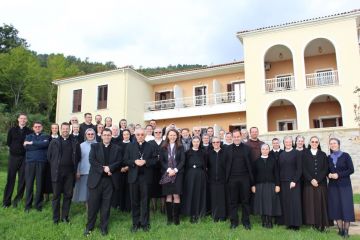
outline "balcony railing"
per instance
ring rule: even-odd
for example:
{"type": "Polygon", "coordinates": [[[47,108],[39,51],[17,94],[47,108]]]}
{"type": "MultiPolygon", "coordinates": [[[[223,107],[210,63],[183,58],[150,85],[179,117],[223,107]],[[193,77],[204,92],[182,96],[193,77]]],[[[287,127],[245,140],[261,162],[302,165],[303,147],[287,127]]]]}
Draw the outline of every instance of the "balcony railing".
{"type": "Polygon", "coordinates": [[[291,90],[295,89],[295,80],[294,76],[285,76],[283,77],[279,77],[265,80],[265,86],[266,92],[271,92],[284,91],[291,90]]]}
{"type": "Polygon", "coordinates": [[[165,100],[145,102],[145,112],[151,111],[155,111],[173,109],[181,108],[196,107],[204,106],[221,104],[238,102],[239,103],[246,101],[240,97],[240,94],[233,92],[225,92],[223,93],[216,93],[212,94],[189,97],[180,98],[165,100]]]}
{"type": "Polygon", "coordinates": [[[326,71],[308,74],[306,74],[306,84],[307,88],[311,88],[315,87],[333,85],[338,85],[338,74],[337,70],[333,70],[335,71],[326,71]]]}

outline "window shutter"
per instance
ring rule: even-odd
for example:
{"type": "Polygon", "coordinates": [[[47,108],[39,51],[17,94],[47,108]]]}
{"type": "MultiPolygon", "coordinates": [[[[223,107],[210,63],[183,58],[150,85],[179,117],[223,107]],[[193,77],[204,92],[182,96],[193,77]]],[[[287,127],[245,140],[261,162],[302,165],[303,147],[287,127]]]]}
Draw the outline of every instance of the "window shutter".
{"type": "Polygon", "coordinates": [[[342,117],[340,117],[339,116],[338,121],[339,126],[343,126],[343,124],[342,117]]]}
{"type": "Polygon", "coordinates": [[[81,108],[82,94],[82,89],[77,89],[79,90],[74,90],[73,93],[73,108],[72,112],[81,112],[81,108]]]}
{"type": "Polygon", "coordinates": [[[98,109],[102,109],[107,108],[108,89],[108,85],[101,85],[103,86],[98,86],[98,109]]]}
{"type": "Polygon", "coordinates": [[[233,90],[233,84],[227,84],[227,92],[232,92],[233,90]]]}

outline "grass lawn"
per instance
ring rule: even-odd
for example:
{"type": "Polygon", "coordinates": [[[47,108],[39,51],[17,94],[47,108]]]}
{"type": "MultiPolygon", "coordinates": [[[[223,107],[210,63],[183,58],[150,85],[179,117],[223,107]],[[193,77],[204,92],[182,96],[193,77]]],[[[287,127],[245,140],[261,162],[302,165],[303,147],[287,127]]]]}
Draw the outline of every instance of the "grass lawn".
{"type": "MultiPolygon", "coordinates": [[[[336,230],[332,227],[327,233],[320,233],[308,227],[302,227],[300,231],[296,232],[287,230],[283,227],[275,227],[271,230],[263,229],[260,225],[259,217],[252,217],[253,230],[249,231],[244,230],[241,226],[235,230],[229,230],[229,222],[221,223],[215,223],[208,217],[203,219],[197,224],[190,224],[187,218],[182,219],[180,226],[167,226],[165,216],[158,213],[151,214],[151,230],[147,233],[140,231],[134,234],[130,233],[131,221],[130,214],[123,214],[112,209],[109,228],[109,235],[105,238],[101,236],[100,232],[97,228],[88,239],[191,239],[262,239],[307,239],[342,239],[336,234],[336,230]]],[[[7,209],[0,208],[0,239],[71,239],[85,239],[82,234],[86,223],[86,217],[85,206],[78,204],[72,204],[70,216],[71,224],[66,224],[62,223],[56,226],[52,223],[51,204],[47,202],[42,212],[38,212],[32,209],[29,214],[24,213],[24,204],[19,205],[17,209],[11,207],[7,209]]],[[[0,174],[0,198],[2,201],[2,196],[6,178],[6,174],[3,170],[0,174]]],[[[360,239],[360,236],[352,236],[351,239],[360,239]]]]}

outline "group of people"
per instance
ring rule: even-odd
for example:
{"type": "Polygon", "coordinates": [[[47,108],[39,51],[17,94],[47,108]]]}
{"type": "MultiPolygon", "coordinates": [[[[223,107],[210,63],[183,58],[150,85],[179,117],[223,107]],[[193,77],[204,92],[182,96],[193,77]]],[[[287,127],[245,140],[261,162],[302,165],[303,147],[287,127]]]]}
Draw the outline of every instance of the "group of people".
{"type": "Polygon", "coordinates": [[[280,139],[274,138],[269,146],[258,138],[259,132],[257,128],[244,129],[227,132],[221,129],[216,137],[211,126],[204,133],[200,127],[178,129],[174,123],[164,128],[156,126],[156,121],[152,120],[144,129],[140,125],[128,124],[123,118],[118,125],[113,123],[110,117],[106,117],[103,124],[101,115],[95,115],[96,124],[92,124],[92,116],[89,112],[84,115],[85,121],[80,125],[76,117],[60,125],[52,123],[50,135],[44,133],[42,123],[35,121],[31,129],[27,127],[27,115],[21,112],[18,117],[18,125],[9,130],[7,140],[9,155],[8,173],[3,202],[3,207],[17,206],[26,188],[25,211],[29,213],[33,204],[38,211],[42,211],[44,194],[52,193],[53,223],[70,222],[69,215],[71,201],[86,203],[87,213],[87,222],[84,233],[87,237],[94,229],[98,212],[100,212],[100,230],[103,235],[107,234],[111,207],[124,211],[131,211],[132,223],[131,231],[150,231],[150,205],[155,209],[159,198],[161,212],[166,213],[167,224],[180,225],[180,215],[188,216],[191,223],[197,223],[202,216],[211,215],[215,222],[230,220],[230,228],[235,229],[240,225],[238,209],[241,204],[241,223],[245,229],[251,230],[250,214],[260,215],[263,228],[272,228],[274,224],[285,225],[288,229],[298,230],[301,225],[309,225],[322,232],[335,221],[342,237],[349,237],[349,223],[355,220],[350,176],[354,171],[352,160],[348,153],[341,151],[339,138],[330,138],[330,156],[321,150],[319,138],[315,136],[310,138],[306,148],[304,136],[297,136],[295,140],[290,136],[284,137],[282,150],[280,139]],[[16,197],[12,200],[14,185],[18,173],[18,189],[16,197]],[[35,198],[33,191],[36,182],[35,198]]]}

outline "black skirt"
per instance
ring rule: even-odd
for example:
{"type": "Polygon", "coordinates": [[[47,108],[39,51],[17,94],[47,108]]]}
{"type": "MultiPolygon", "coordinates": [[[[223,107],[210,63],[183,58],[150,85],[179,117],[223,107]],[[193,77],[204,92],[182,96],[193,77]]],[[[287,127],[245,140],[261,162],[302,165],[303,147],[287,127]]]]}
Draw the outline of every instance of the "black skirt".
{"type": "Polygon", "coordinates": [[[200,168],[189,168],[186,173],[184,183],[183,205],[183,213],[188,216],[193,216],[200,217],[206,215],[206,178],[204,170],[200,168]]]}
{"type": "Polygon", "coordinates": [[[281,211],[280,196],[279,194],[275,192],[275,184],[273,183],[258,183],[260,184],[256,184],[256,192],[254,196],[254,213],[258,215],[273,216],[279,216],[281,215],[281,211]]]}
{"type": "Polygon", "coordinates": [[[327,189],[326,185],[319,185],[318,187],[314,187],[310,185],[306,185],[303,189],[303,197],[304,223],[310,225],[314,225],[318,227],[325,227],[329,226],[329,218],[327,212],[327,189]]]}
{"type": "Polygon", "coordinates": [[[226,187],[224,183],[210,183],[210,193],[211,211],[212,217],[215,219],[226,219],[227,213],[226,214],[227,206],[226,201],[227,203],[226,187]]]}
{"type": "MultiPolygon", "coordinates": [[[[162,187],[162,195],[167,196],[165,195],[170,195],[177,194],[181,195],[183,191],[182,192],[183,186],[183,173],[178,173],[176,176],[175,182],[173,183],[168,183],[161,185],[162,187]]],[[[158,182],[159,183],[160,179],[158,182]]]]}
{"type": "Polygon", "coordinates": [[[282,181],[281,184],[281,191],[280,191],[283,220],[284,225],[289,226],[298,227],[302,225],[302,213],[301,192],[301,187],[299,183],[297,183],[295,188],[290,189],[290,182],[286,181],[282,181]]]}

